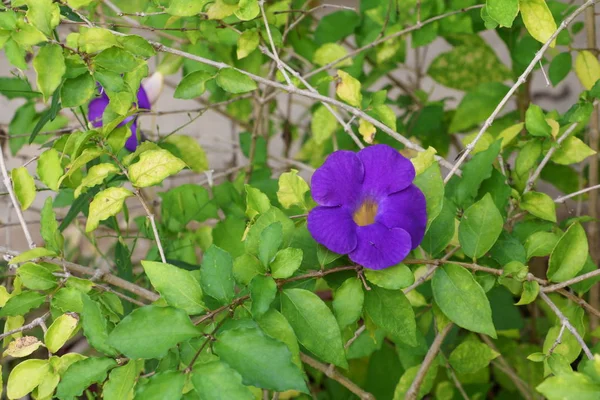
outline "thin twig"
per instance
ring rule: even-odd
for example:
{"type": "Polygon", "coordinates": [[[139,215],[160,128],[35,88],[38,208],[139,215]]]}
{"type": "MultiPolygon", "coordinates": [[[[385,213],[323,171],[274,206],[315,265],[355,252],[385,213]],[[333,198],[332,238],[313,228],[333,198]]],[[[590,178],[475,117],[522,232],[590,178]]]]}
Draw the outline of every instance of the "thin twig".
{"type": "Polygon", "coordinates": [[[578,8],[561,23],[557,29],[544,44],[534,57],[528,66],[508,92],[500,102],[490,116],[485,122],[473,141],[467,145],[461,156],[445,178],[443,182],[447,183],[466,159],[483,135],[489,128],[498,114],[516,91],[526,80],[528,76],[542,57],[545,52],[556,38],[560,32],[564,30],[575,18],[587,8],[591,6],[600,0],[587,0],[583,5],[578,8]]]}
{"type": "Polygon", "coordinates": [[[561,328],[557,337],[552,346],[549,350],[547,355],[549,356],[552,355],[555,349],[558,345],[562,343],[562,338],[564,334],[566,327],[565,323],[561,324],[561,328]]]}
{"type": "Polygon", "coordinates": [[[442,331],[437,334],[426,355],[414,379],[405,395],[405,399],[412,400],[417,399],[420,388],[431,365],[437,355],[444,340],[447,335],[453,327],[453,323],[448,323],[443,329],[442,331]]]}
{"type": "Polygon", "coordinates": [[[345,376],[341,374],[338,370],[334,368],[330,368],[330,366],[322,363],[303,353],[300,353],[300,357],[302,362],[326,374],[327,377],[336,381],[356,395],[362,400],[375,400],[375,398],[372,394],[365,391],[345,376]]]}
{"type": "Polygon", "coordinates": [[[49,312],[44,313],[41,317],[36,318],[29,323],[18,328],[9,331],[2,334],[0,334],[0,340],[1,340],[16,333],[18,333],[35,328],[35,327],[44,325],[44,321],[50,316],[49,312]]]}
{"type": "Polygon", "coordinates": [[[558,197],[553,201],[556,203],[563,203],[568,199],[585,193],[591,191],[598,189],[600,189],[600,184],[596,184],[598,185],[591,186],[572,193],[562,196],[558,197]]]}
{"type": "Polygon", "coordinates": [[[548,305],[557,316],[562,324],[566,325],[567,328],[573,335],[582,348],[588,359],[593,360],[593,356],[590,350],[585,342],[577,330],[573,326],[568,319],[552,301],[542,290],[539,294],[543,301],[547,303],[548,305]]]}
{"type": "Polygon", "coordinates": [[[578,276],[569,280],[563,282],[548,286],[542,288],[541,290],[546,293],[556,291],[563,288],[571,285],[588,279],[596,276],[600,275],[600,268],[592,271],[578,276]]]}
{"type": "Polygon", "coordinates": [[[445,362],[446,368],[450,376],[459,392],[463,398],[465,400],[470,400],[469,396],[468,395],[464,389],[461,383],[457,377],[455,372],[442,350],[439,354],[440,354],[445,362]]]}

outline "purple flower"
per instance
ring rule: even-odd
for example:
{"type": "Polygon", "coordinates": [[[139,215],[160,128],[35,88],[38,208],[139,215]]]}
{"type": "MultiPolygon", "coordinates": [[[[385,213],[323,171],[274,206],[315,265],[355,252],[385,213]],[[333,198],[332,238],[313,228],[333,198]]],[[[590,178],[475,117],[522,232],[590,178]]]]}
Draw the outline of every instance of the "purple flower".
{"type": "Polygon", "coordinates": [[[348,254],[351,260],[369,269],[383,269],[401,262],[411,250],[416,248],[423,239],[427,221],[425,196],[412,182],[415,176],[415,170],[411,162],[392,147],[381,144],[368,147],[357,153],[349,151],[336,151],[329,156],[324,163],[314,174],[311,181],[312,196],[319,205],[308,214],[308,229],[316,241],[336,253],[348,254]]]}
{"type": "MultiPolygon", "coordinates": [[[[106,93],[102,87],[98,85],[100,89],[100,96],[89,102],[88,109],[88,118],[93,127],[99,127],[103,125],[102,117],[105,110],[109,103],[109,99],[106,93]]],[[[122,121],[118,126],[122,126],[132,121],[131,130],[132,134],[127,140],[125,144],[126,149],[132,152],[136,150],[138,144],[137,139],[137,116],[129,116],[122,121]]],[[[151,104],[149,99],[143,86],[141,84],[137,96],[137,105],[139,109],[143,109],[150,110],[151,104]]]]}

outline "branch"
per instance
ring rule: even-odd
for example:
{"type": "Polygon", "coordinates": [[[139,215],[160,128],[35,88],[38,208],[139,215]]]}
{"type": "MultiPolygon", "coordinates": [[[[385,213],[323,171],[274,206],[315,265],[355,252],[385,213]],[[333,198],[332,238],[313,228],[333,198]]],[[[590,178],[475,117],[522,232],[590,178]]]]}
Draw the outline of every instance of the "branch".
{"type": "Polygon", "coordinates": [[[552,285],[544,287],[541,290],[546,293],[556,291],[563,288],[590,278],[600,275],[600,269],[598,269],[581,275],[566,281],[552,285]]]}
{"type": "Polygon", "coordinates": [[[570,194],[558,197],[553,201],[556,203],[563,203],[568,199],[585,193],[591,191],[598,189],[600,189],[600,184],[599,184],[586,188],[585,188],[576,192],[570,193],[570,194]]]}
{"type": "Polygon", "coordinates": [[[20,327],[4,333],[0,335],[0,340],[1,340],[16,333],[23,332],[23,331],[32,329],[38,326],[42,326],[42,325],[46,319],[50,316],[49,312],[44,313],[41,317],[36,318],[29,323],[20,327]]]}
{"type": "Polygon", "coordinates": [[[465,391],[454,370],[449,363],[448,359],[442,351],[440,351],[440,355],[441,355],[445,362],[446,367],[450,376],[454,383],[456,387],[462,396],[464,400],[470,400],[468,395],[465,391]]]}
{"type": "Polygon", "coordinates": [[[320,362],[303,353],[300,353],[300,357],[303,362],[316,369],[324,373],[328,377],[336,381],[345,387],[360,398],[362,400],[375,400],[375,398],[372,394],[365,391],[346,377],[347,376],[342,375],[338,370],[320,362]]]}
{"type": "Polygon", "coordinates": [[[407,392],[404,399],[413,400],[417,399],[420,388],[431,365],[437,355],[444,340],[447,335],[453,327],[453,323],[448,323],[441,332],[438,333],[427,353],[416,376],[407,392]]]}
{"type": "Polygon", "coordinates": [[[557,316],[563,325],[571,332],[578,342],[582,348],[588,359],[593,360],[593,356],[590,350],[585,342],[581,336],[573,326],[568,319],[542,290],[539,295],[548,305],[557,316]]]}
{"type": "Polygon", "coordinates": [[[552,156],[560,146],[564,140],[566,140],[576,127],[577,127],[578,123],[573,123],[558,139],[555,146],[552,146],[542,160],[534,172],[529,178],[523,193],[527,193],[533,186],[535,182],[541,173],[543,169],[550,160],[552,156]]]}
{"type": "Polygon", "coordinates": [[[504,106],[516,91],[526,80],[526,79],[543,56],[545,52],[561,31],[565,29],[575,18],[587,8],[591,6],[600,0],[588,0],[565,19],[537,53],[525,70],[501,101],[484,124],[472,142],[467,145],[464,152],[445,178],[444,181],[446,184],[455,173],[475,147],[477,143],[486,131],[492,124],[494,120],[504,106]]]}

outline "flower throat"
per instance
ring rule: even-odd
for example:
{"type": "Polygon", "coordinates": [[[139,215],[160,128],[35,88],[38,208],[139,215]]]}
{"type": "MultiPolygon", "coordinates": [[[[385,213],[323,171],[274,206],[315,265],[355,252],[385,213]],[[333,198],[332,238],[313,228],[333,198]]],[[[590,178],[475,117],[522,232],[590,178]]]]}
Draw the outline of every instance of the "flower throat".
{"type": "Polygon", "coordinates": [[[353,219],[356,224],[360,226],[364,226],[373,224],[377,215],[378,207],[377,203],[372,200],[367,199],[357,208],[353,215],[353,219]]]}

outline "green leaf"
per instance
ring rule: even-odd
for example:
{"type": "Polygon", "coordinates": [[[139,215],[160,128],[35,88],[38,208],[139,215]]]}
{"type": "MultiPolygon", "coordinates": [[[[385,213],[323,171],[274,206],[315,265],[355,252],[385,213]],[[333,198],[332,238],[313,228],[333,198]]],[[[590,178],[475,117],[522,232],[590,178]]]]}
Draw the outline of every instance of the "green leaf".
{"type": "Polygon", "coordinates": [[[411,346],[416,346],[417,342],[416,331],[416,322],[414,312],[410,303],[402,291],[398,290],[394,291],[381,288],[373,285],[370,290],[365,293],[365,311],[369,318],[379,327],[395,338],[411,346]]]}
{"type": "Polygon", "coordinates": [[[260,9],[257,0],[240,0],[238,4],[238,8],[234,12],[239,19],[243,21],[248,21],[252,20],[258,16],[260,12],[260,9]]]}
{"type": "Polygon", "coordinates": [[[443,206],[445,189],[439,165],[435,162],[415,178],[414,183],[425,195],[428,222],[426,223],[428,228],[436,217],[441,213],[443,206]]]}
{"type": "MultiPolygon", "coordinates": [[[[326,43],[317,49],[314,54],[313,58],[313,62],[319,66],[324,66],[341,58],[347,55],[347,51],[346,48],[336,43],[326,43]]],[[[339,68],[352,65],[352,61],[350,58],[346,58],[346,59],[339,62],[334,65],[335,68],[339,68]]]]}
{"type": "Polygon", "coordinates": [[[270,202],[268,197],[258,189],[246,184],[244,185],[246,194],[246,215],[251,221],[260,214],[265,213],[271,206],[270,202]]]}
{"type": "Polygon", "coordinates": [[[282,242],[282,224],[279,222],[274,222],[268,226],[261,232],[258,251],[259,259],[265,267],[269,265],[277,252],[282,242]]]}
{"type": "Polygon", "coordinates": [[[150,150],[141,154],[139,161],[128,168],[130,180],[133,185],[140,188],[152,186],[161,183],[164,179],[181,171],[186,165],[183,161],[173,155],[169,151],[162,149],[150,150]]]}
{"type": "Polygon", "coordinates": [[[475,88],[479,85],[489,82],[500,82],[510,79],[511,74],[508,68],[499,60],[494,51],[481,37],[477,40],[473,40],[468,44],[457,46],[448,52],[439,54],[432,62],[427,72],[436,82],[448,87],[460,90],[469,91],[475,88]]]}
{"type": "Polygon", "coordinates": [[[338,70],[337,74],[340,81],[339,80],[336,86],[336,93],[339,98],[350,105],[354,107],[361,108],[362,101],[361,86],[360,81],[355,78],[342,70],[338,70]]]}
{"type": "Polygon", "coordinates": [[[60,178],[63,174],[63,169],[61,163],[61,156],[55,149],[51,148],[42,153],[39,158],[37,166],[37,173],[40,179],[46,186],[54,191],[59,191],[59,182],[60,178]]]}
{"type": "Polygon", "coordinates": [[[600,385],[592,381],[592,379],[585,375],[577,372],[573,372],[557,376],[553,376],[546,379],[539,385],[535,388],[549,400],[592,400],[596,399],[600,390],[600,385]]]}
{"type": "Polygon", "coordinates": [[[518,155],[516,161],[515,170],[518,176],[526,177],[529,172],[536,164],[541,154],[542,150],[542,144],[538,141],[529,141],[521,150],[518,155]]]}
{"type": "Polygon", "coordinates": [[[493,201],[489,192],[481,200],[474,204],[465,211],[463,215],[459,226],[458,233],[460,243],[465,254],[474,259],[481,257],[491,249],[502,231],[503,225],[503,220],[501,215],[493,201]]]}
{"type": "Polygon", "coordinates": [[[89,358],[75,362],[70,365],[63,375],[57,389],[56,395],[60,400],[73,399],[81,395],[91,384],[103,382],[106,378],[108,371],[117,365],[116,361],[110,358],[89,358]]]}
{"type": "Polygon", "coordinates": [[[553,222],[556,222],[556,215],[555,204],[551,197],[544,193],[536,192],[528,192],[521,198],[520,207],[524,210],[539,218],[553,222]]]}
{"type": "Polygon", "coordinates": [[[125,188],[117,187],[112,187],[102,191],[95,195],[89,207],[89,214],[86,225],[86,232],[90,232],[94,230],[98,227],[100,222],[118,214],[122,210],[125,199],[132,196],[134,194],[125,188]]]}
{"type": "Polygon", "coordinates": [[[353,277],[348,279],[336,290],[332,304],[335,316],[339,325],[340,329],[352,324],[360,318],[363,309],[364,299],[364,294],[361,281],[357,278],[353,277]]]}
{"type": "Polygon", "coordinates": [[[26,15],[29,22],[47,36],[51,36],[54,29],[59,25],[60,19],[60,13],[59,6],[51,0],[27,0],[26,3],[28,7],[26,15]]]}
{"type": "Polygon", "coordinates": [[[206,82],[213,78],[214,76],[204,71],[195,71],[185,76],[177,86],[174,94],[174,98],[185,99],[191,99],[199,97],[205,92],[206,88],[206,82]]]}
{"type": "Polygon", "coordinates": [[[37,80],[36,80],[38,88],[43,95],[45,102],[52,96],[53,92],[58,88],[66,71],[66,67],[62,49],[59,45],[54,44],[50,44],[41,48],[32,63],[37,74],[37,80]],[[50,68],[47,66],[53,66],[50,68]]]}
{"type": "Polygon", "coordinates": [[[463,173],[461,177],[456,176],[451,179],[446,187],[446,195],[454,201],[458,206],[465,207],[470,205],[477,195],[482,182],[491,177],[493,170],[493,164],[497,157],[500,151],[500,141],[496,141],[486,150],[474,155],[472,159],[463,166],[463,173]]]}
{"type": "Polygon", "coordinates": [[[212,218],[218,218],[216,205],[211,201],[208,190],[202,186],[191,184],[184,184],[160,194],[162,201],[161,208],[163,219],[167,228],[173,232],[178,232],[184,229],[192,221],[202,222],[212,218]]]}
{"type": "Polygon", "coordinates": [[[266,269],[260,262],[257,258],[250,254],[246,253],[238,257],[234,260],[233,270],[233,274],[237,282],[244,285],[248,285],[255,276],[257,275],[266,273],[266,269]]]}
{"type": "Polygon", "coordinates": [[[18,264],[23,262],[32,260],[44,257],[52,257],[57,255],[53,252],[45,248],[41,247],[37,247],[26,251],[17,256],[13,257],[10,262],[12,264],[18,264]]]}
{"type": "Polygon", "coordinates": [[[580,139],[574,136],[571,136],[564,140],[553,155],[552,154],[551,160],[557,164],[568,165],[580,162],[588,157],[596,154],[596,151],[593,150],[580,139]]]}
{"type": "Polygon", "coordinates": [[[590,90],[593,86],[600,78],[600,63],[595,55],[588,51],[584,50],[579,52],[576,58],[575,65],[575,71],[580,81],[585,89],[590,90]]]}
{"type": "Polygon", "coordinates": [[[101,52],[94,57],[94,64],[98,67],[100,67],[112,72],[120,74],[135,70],[143,61],[134,57],[131,53],[119,47],[113,46],[101,52]]]}
{"type": "Polygon", "coordinates": [[[272,302],[274,301],[277,294],[277,285],[272,277],[259,275],[254,277],[249,286],[250,294],[252,301],[252,306],[251,311],[254,318],[258,317],[268,311],[272,302]]]}
{"type": "Polygon", "coordinates": [[[527,238],[525,242],[525,247],[527,254],[527,259],[534,257],[544,257],[550,255],[550,254],[556,245],[560,237],[552,232],[545,232],[542,231],[534,233],[527,238]]]}
{"type": "Polygon", "coordinates": [[[129,358],[162,358],[170,348],[183,341],[199,336],[200,332],[192,323],[184,311],[169,307],[160,307],[151,305],[137,309],[123,319],[109,335],[108,343],[129,358]]]}
{"type": "Polygon", "coordinates": [[[279,209],[275,207],[271,207],[270,209],[259,217],[249,230],[246,238],[245,247],[248,252],[255,255],[258,255],[259,243],[262,231],[268,226],[274,222],[279,222],[282,224],[283,232],[283,246],[288,246],[295,228],[294,223],[279,209]]]}
{"type": "Polygon", "coordinates": [[[234,329],[224,330],[220,332],[214,345],[215,352],[221,359],[242,376],[243,384],[281,392],[287,390],[297,390],[305,393],[309,393],[301,371],[292,361],[292,355],[289,349],[285,344],[266,335],[258,328],[250,325],[234,329]],[[247,362],[252,359],[252,363],[247,362]]]}
{"type": "Polygon", "coordinates": [[[240,374],[226,364],[220,361],[214,361],[205,364],[195,365],[192,375],[192,382],[198,394],[201,398],[209,400],[214,399],[226,399],[253,400],[254,396],[247,387],[242,384],[242,378],[240,374]]]}
{"type": "Polygon", "coordinates": [[[302,364],[300,358],[300,353],[298,341],[293,329],[285,317],[278,311],[272,308],[262,315],[256,320],[263,332],[269,336],[286,344],[292,355],[292,361],[302,370],[302,364]]]}
{"type": "Polygon", "coordinates": [[[33,290],[47,290],[57,286],[57,279],[50,270],[41,265],[29,262],[27,262],[19,267],[17,270],[17,276],[19,276],[24,286],[33,290]]]}
{"type": "Polygon", "coordinates": [[[28,209],[34,201],[36,194],[36,189],[34,180],[25,167],[19,167],[11,170],[11,178],[16,196],[21,206],[22,210],[28,209]]]}
{"type": "MultiPolygon", "coordinates": [[[[40,93],[33,90],[28,80],[16,77],[0,77],[0,93],[8,99],[21,98],[29,99],[38,97],[40,93]]],[[[8,12],[7,12],[2,13],[7,16],[8,12]]]]}
{"type": "Polygon", "coordinates": [[[75,314],[64,314],[55,319],[51,325],[48,328],[44,335],[44,341],[46,346],[50,352],[55,353],[64,345],[74,332],[79,321],[79,317],[75,314]]]}
{"type": "Polygon", "coordinates": [[[545,116],[542,110],[538,105],[530,104],[526,112],[525,119],[525,125],[527,130],[531,135],[541,137],[549,137],[552,130],[550,126],[546,121],[545,116]]]}
{"type": "Polygon", "coordinates": [[[305,199],[306,194],[309,190],[309,186],[303,178],[298,175],[298,171],[292,168],[290,172],[286,172],[281,174],[278,181],[278,187],[277,196],[278,200],[283,207],[286,208],[296,205],[307,211],[307,207],[305,199]]]}
{"type": "Polygon", "coordinates": [[[24,315],[28,313],[29,311],[38,307],[46,301],[46,295],[31,291],[26,291],[11,297],[0,311],[0,317],[24,315]]]}
{"type": "Polygon", "coordinates": [[[137,360],[130,360],[124,365],[114,369],[110,372],[109,377],[106,383],[103,387],[103,399],[108,400],[116,400],[129,399],[133,397],[133,389],[140,370],[137,360]]]}
{"type": "Polygon", "coordinates": [[[421,244],[421,246],[424,250],[433,255],[439,254],[452,240],[455,234],[456,228],[455,207],[450,200],[445,200],[440,215],[434,220],[432,222],[427,231],[421,244]]]}
{"type": "Polygon", "coordinates": [[[120,171],[118,167],[113,164],[109,163],[101,163],[93,166],[88,170],[88,174],[81,180],[81,182],[74,192],[74,197],[78,198],[79,196],[85,188],[90,188],[102,184],[107,177],[112,174],[116,174],[120,171]]]}
{"type": "Polygon", "coordinates": [[[334,115],[324,106],[322,104],[316,108],[311,121],[311,131],[316,144],[320,145],[332,137],[338,127],[338,123],[334,115]]]}
{"type": "Polygon", "coordinates": [[[217,85],[227,92],[235,94],[240,94],[253,91],[257,89],[257,85],[255,81],[246,75],[232,68],[226,68],[219,71],[216,80],[217,85]]]}
{"type": "Polygon", "coordinates": [[[204,11],[207,1],[187,0],[173,0],[169,1],[169,7],[164,11],[173,16],[188,17],[195,16],[204,11]]]}
{"type": "Polygon", "coordinates": [[[165,143],[173,144],[177,149],[179,153],[178,155],[186,164],[191,170],[198,173],[206,171],[208,168],[208,161],[204,150],[194,138],[187,135],[178,135],[174,134],[169,136],[165,139],[165,143]]]}
{"type": "Polygon", "coordinates": [[[91,300],[87,294],[82,293],[81,296],[82,307],[81,316],[83,331],[83,333],[92,347],[105,354],[111,356],[115,356],[119,354],[114,348],[107,344],[108,338],[107,322],[106,317],[102,314],[101,307],[96,301],[91,300]]]}
{"type": "MultiPolygon", "coordinates": [[[[539,42],[544,43],[548,41],[552,35],[557,29],[556,23],[545,1],[546,0],[519,0],[519,5],[522,19],[529,34],[539,42]]],[[[550,44],[550,47],[554,47],[555,41],[550,44]]]]}
{"type": "MultiPolygon", "coordinates": [[[[152,45],[148,41],[142,37],[137,35],[130,35],[126,36],[121,36],[117,38],[118,42],[128,51],[134,55],[145,58],[151,57],[155,55],[156,51],[152,45]]],[[[136,68],[135,66],[132,70],[136,68]]]]}
{"type": "Polygon", "coordinates": [[[449,126],[449,133],[455,133],[464,131],[487,119],[502,99],[508,93],[508,88],[503,84],[496,82],[486,82],[478,86],[466,94],[460,103],[449,126]]]}
{"type": "Polygon", "coordinates": [[[588,243],[585,231],[579,223],[571,225],[555,246],[550,256],[548,269],[547,273],[548,279],[554,282],[562,282],[570,279],[576,276],[578,272],[582,269],[586,261],[588,254],[588,243]]]}
{"type": "Polygon", "coordinates": [[[290,278],[300,266],[303,258],[303,250],[289,247],[278,251],[269,266],[272,273],[273,278],[280,279],[290,278]]]}
{"type": "Polygon", "coordinates": [[[217,300],[223,304],[230,303],[233,299],[235,294],[234,289],[235,282],[233,276],[233,261],[230,254],[224,250],[214,245],[212,245],[204,254],[200,271],[202,288],[205,294],[210,296],[217,300]]]}
{"type": "Polygon", "coordinates": [[[90,28],[84,27],[80,29],[80,34],[78,38],[78,44],[81,50],[87,53],[95,53],[116,45],[118,45],[117,37],[108,30],[103,28],[90,28]]]}
{"type": "Polygon", "coordinates": [[[539,293],[540,288],[538,282],[534,281],[524,281],[523,284],[523,289],[520,300],[515,305],[524,305],[532,303],[537,297],[539,293]]]}
{"type": "Polygon", "coordinates": [[[259,33],[255,30],[245,30],[239,37],[237,43],[237,51],[236,53],[238,60],[245,58],[257,48],[260,42],[260,38],[259,33]]]}
{"type": "Polygon", "coordinates": [[[190,314],[199,314],[205,311],[206,308],[202,299],[202,290],[200,284],[196,279],[191,272],[165,263],[149,261],[143,260],[141,263],[152,285],[165,299],[168,304],[172,306],[183,310],[190,314]]]}
{"type": "Polygon", "coordinates": [[[519,0],[486,0],[486,9],[489,16],[494,20],[501,26],[510,28],[519,11],[519,0]]]}
{"type": "Polygon", "coordinates": [[[44,379],[51,371],[51,369],[48,360],[34,359],[30,359],[22,362],[15,366],[10,372],[7,383],[7,390],[6,394],[9,399],[20,399],[33,391],[44,379]]]}
{"type": "MultiPolygon", "coordinates": [[[[402,400],[407,398],[406,394],[415,380],[422,364],[418,364],[409,368],[404,372],[395,388],[393,400],[402,400]]],[[[435,382],[438,370],[436,361],[428,370],[424,377],[417,396],[416,399],[421,399],[430,392],[435,382]]]]}
{"type": "Polygon", "coordinates": [[[548,72],[548,76],[552,84],[556,86],[568,75],[572,68],[572,57],[570,52],[565,52],[557,55],[553,58],[550,64],[548,72]]]}
{"type": "Polygon", "coordinates": [[[484,291],[471,274],[464,268],[454,264],[449,264],[436,270],[432,282],[432,287],[433,293],[436,303],[444,314],[452,321],[462,328],[475,332],[486,334],[496,339],[496,333],[492,319],[492,313],[490,305],[484,291]]]}
{"type": "Polygon", "coordinates": [[[372,283],[383,288],[393,290],[403,289],[413,284],[415,279],[413,273],[406,265],[400,263],[396,265],[382,270],[365,270],[365,277],[372,283]]]}
{"type": "Polygon", "coordinates": [[[300,343],[323,361],[345,368],[348,366],[345,356],[340,330],[335,318],[323,301],[315,293],[302,289],[286,289],[281,294],[281,311],[293,328],[300,343]]]}
{"type": "Polygon", "coordinates": [[[144,384],[137,387],[136,394],[134,400],[176,400],[181,399],[182,393],[186,380],[186,375],[179,371],[166,371],[154,375],[147,380],[144,384]]]}
{"type": "Polygon", "coordinates": [[[453,350],[449,357],[450,364],[457,373],[462,374],[467,374],[474,373],[488,366],[491,361],[501,355],[484,343],[474,340],[467,340],[462,343],[453,350]]]}

